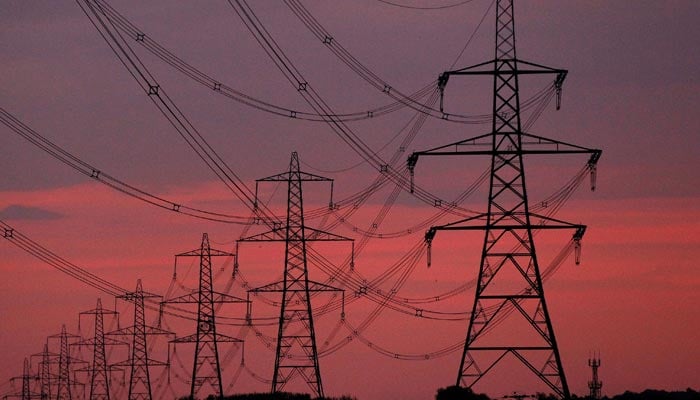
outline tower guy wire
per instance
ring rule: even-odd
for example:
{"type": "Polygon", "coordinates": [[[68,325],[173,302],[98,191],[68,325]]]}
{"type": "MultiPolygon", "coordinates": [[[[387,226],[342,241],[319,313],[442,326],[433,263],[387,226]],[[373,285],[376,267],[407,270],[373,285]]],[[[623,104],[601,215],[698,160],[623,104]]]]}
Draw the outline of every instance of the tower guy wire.
{"type": "Polygon", "coordinates": [[[529,206],[523,160],[523,155],[566,154],[590,154],[588,165],[594,189],[595,167],[602,151],[583,147],[525,133],[521,126],[519,82],[519,75],[554,74],[559,103],[561,86],[568,71],[543,66],[516,58],[513,0],[498,0],[496,10],[496,29],[495,56],[493,60],[460,69],[441,73],[439,81],[440,91],[444,91],[450,77],[454,75],[493,75],[493,110],[492,132],[483,135],[412,154],[408,157],[408,168],[413,171],[420,156],[475,155],[491,156],[491,170],[487,212],[441,226],[433,226],[426,233],[425,238],[429,246],[438,230],[484,230],[484,238],[475,296],[456,384],[471,387],[477,383],[507,356],[511,356],[533,374],[559,397],[569,399],[570,394],[552,324],[546,304],[540,269],[532,232],[541,229],[574,229],[573,240],[577,248],[586,228],[584,225],[573,224],[533,212],[529,206]],[[505,320],[513,324],[500,324],[505,320]]]}

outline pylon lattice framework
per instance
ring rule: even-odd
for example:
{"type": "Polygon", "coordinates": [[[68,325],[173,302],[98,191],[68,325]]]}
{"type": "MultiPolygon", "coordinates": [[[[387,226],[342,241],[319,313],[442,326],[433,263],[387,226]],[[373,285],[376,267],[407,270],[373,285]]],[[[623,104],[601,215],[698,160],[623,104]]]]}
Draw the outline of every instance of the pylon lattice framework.
{"type": "Polygon", "coordinates": [[[196,333],[175,339],[171,343],[195,343],[194,363],[192,375],[190,397],[194,400],[206,382],[214,392],[216,398],[222,398],[223,392],[220,362],[218,350],[218,343],[226,342],[231,343],[243,343],[240,339],[220,334],[216,332],[215,309],[215,304],[228,303],[244,303],[248,300],[213,291],[211,256],[218,256],[235,257],[234,254],[210,248],[208,235],[204,232],[200,248],[192,251],[176,255],[176,257],[200,257],[199,288],[197,292],[166,300],[161,304],[198,304],[196,333]]]}
{"type": "Polygon", "coordinates": [[[79,340],[81,336],[67,333],[65,325],[62,325],[61,334],[49,336],[49,339],[58,339],[59,341],[60,350],[58,356],[58,370],[56,394],[56,400],[72,400],[73,394],[72,386],[73,387],[79,384],[78,383],[71,381],[71,365],[74,364],[85,363],[84,361],[71,357],[70,353],[71,339],[79,340]]]}
{"type": "Polygon", "coordinates": [[[269,241],[286,242],[283,280],[250,290],[251,293],[272,292],[282,293],[272,388],[272,392],[280,392],[295,376],[301,376],[317,398],[323,396],[323,389],[319,365],[310,292],[334,292],[343,290],[322,283],[309,280],[307,260],[307,241],[352,241],[352,239],[304,226],[302,190],[302,181],[323,182],[333,182],[328,178],[299,171],[299,156],[293,151],[288,172],[257,180],[256,187],[257,194],[257,182],[287,182],[288,186],[286,227],[275,227],[270,231],[241,239],[237,242],[269,241]],[[293,323],[300,323],[300,327],[294,328],[293,323]]]}
{"type": "Polygon", "coordinates": [[[126,343],[118,341],[114,339],[105,337],[104,326],[104,315],[119,315],[116,311],[103,309],[101,299],[97,298],[96,309],[81,312],[79,315],[94,315],[94,338],[83,340],[77,344],[83,346],[91,346],[93,349],[93,360],[92,365],[86,368],[90,376],[90,385],[89,400],[110,400],[110,375],[111,367],[107,364],[106,349],[106,345],[126,345],[126,343]]]}
{"type": "Polygon", "coordinates": [[[3,400],[11,398],[20,398],[21,400],[25,400],[38,399],[42,398],[40,393],[36,393],[31,390],[31,382],[34,380],[38,380],[38,376],[31,373],[29,359],[25,358],[23,366],[23,374],[20,376],[14,377],[10,379],[11,382],[20,379],[22,384],[19,394],[9,394],[3,396],[3,400]]]}
{"type": "Polygon", "coordinates": [[[52,393],[51,388],[53,376],[51,372],[51,365],[58,362],[59,355],[54,353],[49,352],[47,343],[45,343],[42,352],[34,354],[30,357],[35,357],[40,358],[39,365],[39,371],[38,375],[40,388],[39,387],[40,399],[52,399],[52,393]]]}
{"type": "Polygon", "coordinates": [[[523,161],[523,155],[556,154],[591,154],[588,164],[593,180],[596,166],[601,151],[528,134],[521,130],[518,76],[525,74],[556,74],[557,108],[560,103],[561,85],[566,75],[566,70],[552,68],[516,59],[513,0],[498,0],[497,4],[495,60],[457,70],[444,72],[439,79],[440,90],[444,90],[450,75],[492,75],[494,84],[492,132],[487,134],[412,154],[407,161],[412,174],[419,156],[452,155],[487,155],[491,157],[490,183],[487,212],[442,226],[431,227],[425,235],[429,245],[438,230],[485,230],[477,287],[456,385],[471,387],[478,382],[507,355],[512,355],[551,389],[559,397],[568,399],[570,395],[546,302],[533,237],[533,229],[571,229],[575,231],[573,239],[577,245],[585,231],[585,226],[573,224],[536,214],[529,210],[523,161]],[[503,319],[525,321],[522,334],[498,328],[503,319]]]}
{"type": "Polygon", "coordinates": [[[167,366],[169,363],[151,359],[148,355],[147,337],[151,335],[172,335],[172,333],[156,327],[147,326],[145,322],[145,309],[144,300],[147,298],[158,298],[162,296],[149,293],[143,291],[141,280],[138,279],[135,292],[129,292],[117,297],[134,303],[134,325],[124,328],[106,334],[108,335],[125,336],[131,336],[131,352],[128,360],[114,364],[116,366],[130,367],[130,374],[128,400],[153,400],[151,388],[150,371],[150,366],[167,366]]]}

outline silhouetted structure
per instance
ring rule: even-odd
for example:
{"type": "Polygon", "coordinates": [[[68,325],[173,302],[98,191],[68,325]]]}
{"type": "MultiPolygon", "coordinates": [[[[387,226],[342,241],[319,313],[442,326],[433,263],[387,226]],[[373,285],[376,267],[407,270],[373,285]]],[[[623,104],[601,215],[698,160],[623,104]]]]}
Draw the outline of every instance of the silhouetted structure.
{"type": "Polygon", "coordinates": [[[134,325],[108,333],[110,335],[131,336],[131,353],[129,359],[114,365],[119,366],[126,366],[130,367],[130,374],[128,400],[153,400],[151,389],[150,370],[150,366],[167,366],[168,362],[156,361],[148,356],[147,336],[152,335],[171,335],[172,333],[155,327],[147,326],[145,322],[145,308],[144,299],[149,298],[157,298],[162,296],[143,292],[141,280],[138,279],[135,292],[129,292],[117,297],[134,303],[134,325]]]}
{"type": "Polygon", "coordinates": [[[275,227],[272,231],[240,239],[239,242],[263,241],[282,241],[286,242],[283,280],[251,290],[251,292],[277,292],[282,293],[272,389],[273,393],[282,391],[286,384],[298,374],[303,378],[316,396],[323,397],[323,389],[319,365],[310,293],[319,292],[343,291],[337,288],[309,280],[308,273],[306,243],[310,241],[346,241],[351,239],[304,226],[302,191],[302,181],[332,182],[331,179],[299,171],[298,153],[292,152],[289,171],[258,180],[256,182],[288,182],[287,218],[286,226],[275,227]],[[295,323],[299,323],[299,327],[291,327],[295,323]]]}
{"type": "Polygon", "coordinates": [[[477,285],[457,381],[457,385],[473,386],[508,354],[523,364],[560,397],[569,398],[570,394],[546,303],[540,270],[533,237],[534,229],[575,229],[574,242],[579,243],[586,226],[572,224],[531,212],[528,202],[523,155],[590,153],[589,168],[592,173],[602,151],[578,146],[525,133],[521,128],[518,77],[524,74],[554,74],[556,79],[554,84],[558,94],[567,71],[547,67],[517,59],[516,55],[513,4],[513,0],[498,0],[496,10],[496,47],[494,60],[457,70],[444,72],[439,79],[439,86],[442,91],[451,75],[493,75],[492,132],[465,140],[412,154],[408,160],[409,169],[413,171],[419,156],[452,155],[486,155],[491,157],[491,170],[487,212],[442,226],[432,226],[426,234],[426,241],[430,244],[438,230],[485,230],[484,239],[477,285]],[[501,321],[524,317],[526,327],[522,332],[498,330],[501,321]]]}
{"type": "Polygon", "coordinates": [[[52,399],[52,391],[51,389],[52,381],[55,377],[51,372],[51,365],[58,363],[59,354],[48,352],[48,343],[44,343],[43,352],[34,354],[30,357],[35,357],[40,358],[38,365],[39,393],[42,400],[52,399]]]}
{"type": "Polygon", "coordinates": [[[90,385],[89,400],[110,400],[110,368],[107,363],[106,352],[106,345],[126,345],[126,343],[120,342],[110,338],[105,338],[104,325],[104,315],[118,315],[116,311],[103,309],[101,299],[98,298],[95,309],[82,312],[78,315],[94,315],[94,333],[93,338],[84,340],[77,344],[91,346],[93,350],[93,360],[92,364],[86,368],[90,376],[90,385]]]}
{"type": "Polygon", "coordinates": [[[72,400],[73,396],[72,387],[79,385],[79,383],[71,381],[71,364],[84,363],[84,361],[73,358],[70,354],[71,339],[79,340],[81,336],[67,333],[65,325],[62,325],[61,334],[49,336],[49,339],[58,339],[60,344],[60,349],[58,357],[58,370],[56,394],[56,400],[72,400]]]}
{"type": "Polygon", "coordinates": [[[13,382],[21,379],[22,384],[20,393],[15,394],[3,395],[3,400],[11,398],[19,398],[22,400],[41,399],[41,394],[31,391],[31,386],[32,381],[38,380],[38,376],[32,374],[30,369],[29,360],[25,357],[23,367],[23,374],[20,376],[11,378],[10,381],[13,382]]]}
{"type": "Polygon", "coordinates": [[[592,372],[592,379],[588,382],[588,386],[590,391],[589,397],[593,400],[597,400],[601,398],[602,383],[599,379],[598,374],[598,369],[601,364],[599,355],[598,357],[593,356],[592,358],[589,358],[588,363],[591,368],[592,372]]]}
{"type": "Polygon", "coordinates": [[[220,342],[241,343],[240,339],[219,334],[216,329],[215,310],[215,304],[247,302],[246,300],[214,291],[211,264],[211,256],[222,256],[233,257],[234,254],[210,248],[208,235],[204,232],[200,248],[192,251],[176,255],[176,257],[200,257],[199,288],[197,292],[192,293],[164,301],[161,305],[174,304],[198,304],[196,333],[175,339],[171,343],[196,343],[192,376],[190,398],[195,399],[203,385],[207,383],[214,391],[214,398],[219,399],[223,397],[223,391],[218,346],[220,342]]]}

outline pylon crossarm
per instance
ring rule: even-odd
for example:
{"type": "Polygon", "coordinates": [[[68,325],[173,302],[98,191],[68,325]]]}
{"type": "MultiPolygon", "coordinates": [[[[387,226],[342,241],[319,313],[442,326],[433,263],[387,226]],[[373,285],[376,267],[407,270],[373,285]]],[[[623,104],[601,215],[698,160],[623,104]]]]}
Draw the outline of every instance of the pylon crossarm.
{"type": "MultiPolygon", "coordinates": [[[[194,304],[199,303],[199,291],[173,298],[166,300],[160,304],[164,306],[168,304],[194,304]]],[[[217,303],[238,303],[247,302],[248,300],[238,297],[222,293],[216,292],[212,292],[213,296],[212,298],[212,302],[217,303]]]]}
{"type": "Polygon", "coordinates": [[[249,293],[268,292],[282,292],[284,289],[284,283],[283,281],[280,281],[272,283],[263,286],[248,290],[249,293]]]}
{"type": "MultiPolygon", "coordinates": [[[[209,249],[210,255],[211,256],[235,256],[235,254],[233,253],[223,251],[212,248],[209,249]]],[[[176,257],[181,257],[196,256],[198,257],[202,255],[201,249],[199,248],[188,252],[177,254],[176,253],[176,257]]]]}
{"type": "MultiPolygon", "coordinates": [[[[571,153],[583,153],[596,154],[595,161],[596,163],[603,151],[599,149],[587,148],[582,146],[540,136],[524,132],[522,132],[522,146],[542,145],[555,146],[555,148],[551,154],[557,154],[562,152],[571,153]],[[532,139],[531,142],[526,140],[526,138],[532,139]],[[578,152],[574,150],[579,150],[578,152]]],[[[523,154],[528,154],[526,147],[523,154]]],[[[551,153],[540,153],[543,154],[549,154],[551,153]]]]}
{"type": "Polygon", "coordinates": [[[549,67],[534,63],[519,59],[507,58],[501,58],[487,61],[456,70],[442,72],[441,76],[449,77],[451,75],[494,75],[531,74],[567,74],[568,70],[549,67]],[[515,70],[509,70],[505,72],[501,71],[496,68],[492,69],[479,69],[483,67],[491,67],[498,64],[496,63],[506,63],[511,64],[524,65],[531,68],[518,68],[515,70]]]}
{"type": "MultiPolygon", "coordinates": [[[[168,366],[171,365],[167,362],[162,361],[154,359],[148,358],[147,360],[147,364],[149,367],[154,366],[168,366]]],[[[132,367],[132,360],[128,359],[123,361],[122,361],[112,364],[110,365],[112,366],[123,367],[132,367]]]]}
{"type": "MultiPolygon", "coordinates": [[[[469,223],[478,222],[483,222],[487,218],[487,214],[483,213],[475,216],[438,226],[432,226],[426,234],[426,241],[430,242],[435,237],[434,232],[440,230],[505,230],[528,229],[576,229],[577,232],[581,232],[580,237],[585,231],[585,225],[575,224],[550,217],[534,213],[529,213],[530,219],[535,219],[539,222],[527,224],[526,223],[518,224],[500,224],[488,223],[476,225],[469,225],[469,223]]],[[[520,212],[508,214],[510,218],[524,217],[525,213],[520,212]]]]}
{"type": "Polygon", "coordinates": [[[174,335],[174,333],[163,329],[151,326],[147,326],[146,328],[145,326],[145,331],[146,335],[174,335]]]}
{"type": "MultiPolygon", "coordinates": [[[[447,230],[461,229],[462,224],[470,223],[476,221],[482,221],[487,218],[488,214],[482,213],[474,216],[463,219],[446,224],[437,226],[432,226],[428,231],[447,230]]],[[[478,226],[483,226],[482,224],[478,226]]]]}
{"type": "Polygon", "coordinates": [[[198,292],[188,294],[169,299],[161,302],[161,306],[165,306],[168,304],[183,304],[198,303],[198,292]]]}
{"type": "Polygon", "coordinates": [[[579,154],[591,154],[589,161],[589,165],[596,165],[602,151],[598,149],[592,149],[564,142],[525,133],[521,133],[523,140],[519,149],[513,146],[513,150],[505,150],[503,149],[493,150],[493,133],[463,140],[431,149],[412,153],[408,160],[408,169],[413,172],[419,156],[470,155],[498,156],[515,155],[579,154]],[[476,147],[481,147],[481,149],[473,149],[476,147]]]}
{"type": "Polygon", "coordinates": [[[245,242],[268,241],[277,241],[282,242],[286,241],[286,233],[284,228],[281,224],[279,227],[276,227],[269,231],[261,233],[238,239],[236,243],[245,242]]]}
{"type": "Polygon", "coordinates": [[[412,153],[408,160],[408,166],[411,170],[415,165],[419,156],[454,155],[468,155],[521,154],[525,155],[542,154],[593,154],[589,162],[595,164],[602,153],[602,150],[589,148],[561,141],[523,132],[519,132],[522,138],[521,149],[509,151],[501,149],[495,151],[492,149],[493,145],[493,133],[489,133],[473,137],[422,151],[412,153]],[[484,150],[461,150],[465,148],[482,147],[484,150]]]}
{"type": "Polygon", "coordinates": [[[330,182],[334,180],[333,179],[309,173],[298,171],[298,173],[291,174],[290,172],[285,172],[256,180],[256,182],[263,182],[288,181],[292,179],[297,180],[299,177],[301,181],[326,181],[330,182]]]}
{"type": "Polygon", "coordinates": [[[344,289],[342,289],[335,287],[322,283],[310,280],[308,280],[309,290],[309,291],[318,292],[327,292],[331,291],[344,292],[344,289]]]}
{"type": "Polygon", "coordinates": [[[483,146],[486,148],[492,147],[493,133],[488,133],[455,142],[430,149],[413,153],[409,157],[408,166],[411,170],[415,165],[419,156],[439,155],[455,153],[460,146],[483,146]],[[445,151],[452,148],[454,148],[454,151],[450,152],[445,151]]]}
{"type": "Polygon", "coordinates": [[[308,241],[354,241],[354,239],[339,235],[334,234],[329,232],[305,226],[305,240],[308,241]]]}
{"type": "MultiPolygon", "coordinates": [[[[104,345],[108,346],[111,345],[124,345],[128,346],[128,343],[123,341],[108,337],[104,337],[104,345]]],[[[73,344],[73,345],[80,346],[92,346],[96,343],[94,338],[89,338],[81,341],[73,344]]],[[[107,335],[107,333],[104,334],[107,335]]]]}
{"type": "MultiPolygon", "coordinates": [[[[201,341],[201,335],[198,339],[198,334],[196,333],[190,335],[179,337],[169,341],[169,343],[176,343],[174,344],[183,343],[195,343],[201,341]]],[[[236,343],[242,343],[243,340],[233,337],[217,333],[216,332],[215,339],[217,342],[236,343]]],[[[213,341],[210,339],[206,341],[213,341]]]]}
{"type": "Polygon", "coordinates": [[[213,298],[212,302],[215,303],[247,303],[250,301],[239,297],[226,294],[217,292],[212,292],[213,296],[213,298]]]}
{"type": "MultiPolygon", "coordinates": [[[[135,326],[130,326],[123,328],[110,332],[104,334],[106,335],[115,336],[125,336],[134,334],[135,326]]],[[[168,331],[155,327],[147,326],[149,327],[145,327],[145,331],[147,335],[174,335],[173,332],[168,331]]]]}

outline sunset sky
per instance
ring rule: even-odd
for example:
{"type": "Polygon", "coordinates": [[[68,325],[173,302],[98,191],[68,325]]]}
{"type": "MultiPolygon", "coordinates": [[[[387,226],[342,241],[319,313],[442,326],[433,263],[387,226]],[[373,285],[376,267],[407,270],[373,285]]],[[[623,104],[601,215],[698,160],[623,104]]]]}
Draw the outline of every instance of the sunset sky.
{"type": "MultiPolygon", "coordinates": [[[[604,395],[650,388],[672,390],[699,389],[700,273],[700,156],[700,81],[700,5],[695,1],[530,1],[515,4],[517,51],[520,59],[569,70],[559,112],[551,101],[528,132],[603,151],[593,193],[587,178],[555,217],[587,226],[580,266],[570,256],[544,286],[570,390],[579,395],[588,394],[589,355],[600,352],[604,395]]],[[[75,1],[34,2],[7,0],[0,3],[0,105],[4,111],[87,164],[138,189],[182,205],[249,218],[250,210],[206,167],[123,66],[75,1]]],[[[215,248],[234,253],[236,239],[264,231],[264,227],[206,221],[159,208],[119,192],[73,170],[0,123],[0,219],[20,233],[83,269],[130,291],[140,278],[147,292],[178,295],[196,286],[196,265],[178,261],[178,280],[173,282],[174,255],[197,248],[205,231],[215,248]]],[[[445,71],[493,59],[495,15],[491,0],[303,1],[305,7],[339,44],[393,89],[408,94],[423,88],[445,71]],[[412,6],[465,4],[435,9],[399,7],[390,3],[412,6]]],[[[181,112],[251,191],[257,179],[286,171],[292,151],[298,152],[304,171],[333,178],[333,200],[345,199],[369,186],[380,171],[362,160],[327,124],[268,113],[235,101],[189,79],[130,39],[129,45],[181,112]]],[[[417,307],[458,315],[455,321],[430,320],[386,309],[357,337],[320,359],[326,395],[355,395],[361,400],[396,398],[416,400],[433,398],[438,388],[455,384],[462,347],[441,357],[421,357],[464,340],[475,289],[471,285],[450,299],[417,307]],[[423,360],[401,360],[407,354],[423,360]]],[[[308,105],[266,54],[228,3],[113,0],[108,3],[164,48],[223,84],[259,100],[288,109],[310,112],[308,105]]],[[[64,323],[69,332],[90,336],[92,320],[77,314],[93,308],[98,297],[109,308],[116,306],[113,297],[84,284],[4,240],[0,242],[0,355],[0,396],[14,391],[8,379],[21,375],[23,359],[41,351],[47,337],[59,333],[64,323]]],[[[331,53],[282,2],[249,2],[258,18],[306,81],[335,113],[363,112],[394,102],[383,91],[368,84],[331,53]]],[[[434,240],[432,266],[428,269],[424,252],[397,296],[404,298],[430,298],[464,285],[477,275],[483,233],[439,233],[434,240]]],[[[424,226],[413,230],[436,212],[435,208],[402,190],[377,233],[411,230],[405,237],[372,239],[354,260],[358,276],[371,282],[423,241],[424,226]]],[[[232,259],[215,261],[216,288],[244,298],[243,278],[254,288],[280,279],[285,248],[277,243],[248,243],[240,245],[240,276],[231,283],[232,259]]],[[[415,175],[416,184],[445,200],[455,198],[489,167],[486,157],[433,157],[419,160],[415,175]]],[[[263,322],[275,317],[275,308],[253,302],[261,334],[246,332],[246,366],[229,392],[269,391],[275,354],[264,342],[277,331],[263,322]]],[[[418,113],[407,107],[386,115],[347,123],[354,133],[384,160],[390,160],[408,134],[418,113]]],[[[525,163],[530,203],[537,204],[561,187],[586,164],[586,156],[527,157],[525,163]]],[[[452,77],[445,93],[445,112],[478,116],[491,112],[492,82],[488,77],[452,77]]],[[[318,316],[316,333],[321,351],[342,343],[378,306],[346,288],[348,326],[340,325],[340,311],[318,316]]],[[[491,124],[463,124],[429,117],[396,165],[400,169],[409,153],[487,133],[491,124]]],[[[361,241],[359,230],[368,230],[394,188],[390,185],[376,192],[336,233],[361,241]]],[[[193,348],[182,344],[170,369],[175,394],[185,395],[193,348]]],[[[570,239],[570,233],[544,233],[535,238],[543,270],[570,239]]],[[[307,212],[328,206],[329,185],[313,183],[303,185],[307,212]]],[[[261,184],[259,195],[279,216],[285,213],[284,185],[261,184]]],[[[315,244],[313,249],[339,266],[351,250],[348,244],[315,244]]],[[[521,99],[528,99],[552,80],[526,77],[521,80],[521,99]]],[[[240,353],[224,347],[229,356],[223,373],[225,389],[239,370],[240,353]]],[[[474,389],[495,396],[511,392],[507,374],[498,384],[486,382],[474,389]]],[[[461,205],[471,210],[486,211],[485,184],[461,205]]],[[[194,333],[194,323],[166,316],[165,324],[180,336],[194,333]]],[[[118,301],[122,327],[130,324],[133,307],[118,301]]],[[[243,318],[245,309],[236,305],[221,308],[222,317],[243,318]]],[[[320,229],[336,220],[333,216],[307,219],[307,225],[320,229]]],[[[397,272],[375,288],[387,293],[401,277],[397,272]]],[[[310,278],[324,282],[330,276],[311,263],[310,278]]],[[[546,390],[532,380],[514,388],[522,392],[546,390]]],[[[242,333],[241,327],[221,325],[220,332],[234,337],[242,333]]],[[[160,337],[153,358],[165,359],[165,341],[160,337]]],[[[320,306],[333,299],[323,294],[313,300],[320,306]]],[[[436,223],[445,224],[460,217],[446,214],[436,223]]],[[[115,349],[111,361],[122,361],[123,350],[115,349]]]]}

